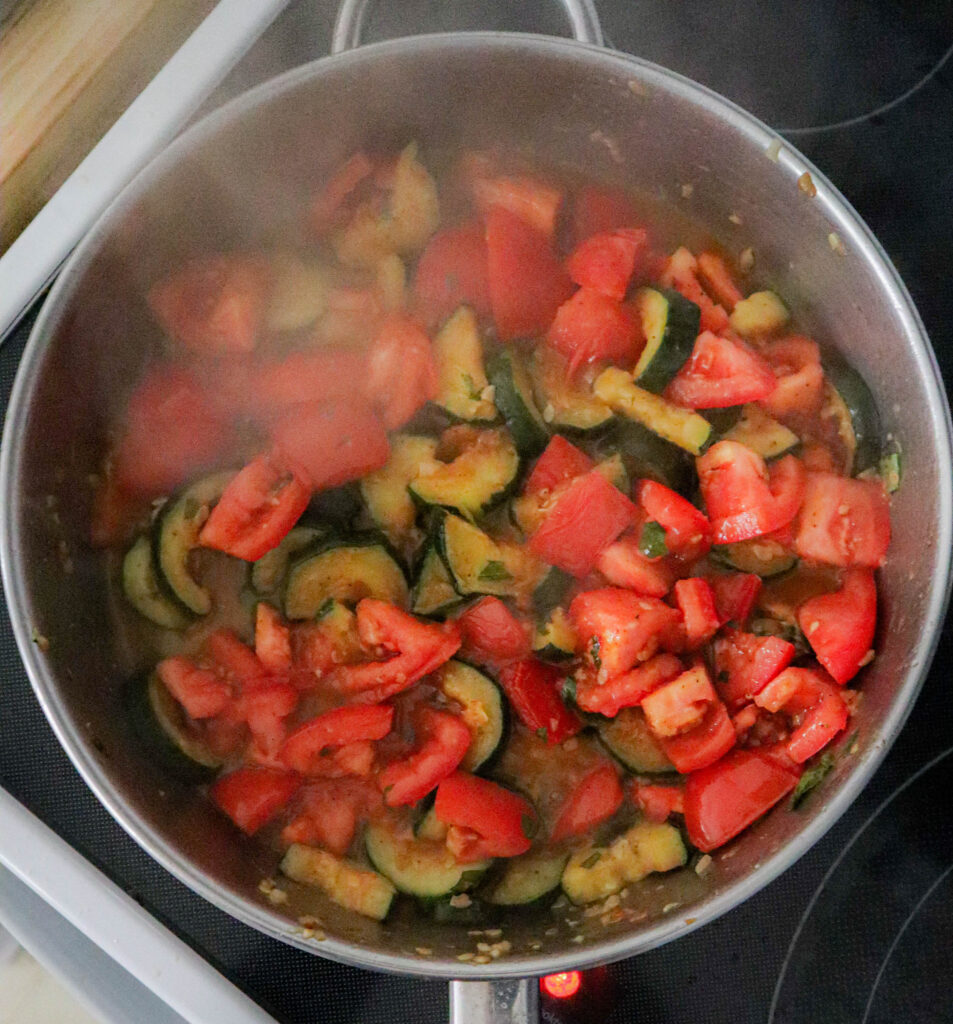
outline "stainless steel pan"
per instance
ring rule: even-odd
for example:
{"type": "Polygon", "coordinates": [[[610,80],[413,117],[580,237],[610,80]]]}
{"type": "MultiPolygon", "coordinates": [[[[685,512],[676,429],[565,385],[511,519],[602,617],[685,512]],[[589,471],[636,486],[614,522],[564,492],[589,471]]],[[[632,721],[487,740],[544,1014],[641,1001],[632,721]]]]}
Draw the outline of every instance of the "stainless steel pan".
{"type": "Polygon", "coordinates": [[[680,937],[732,908],[770,882],[824,834],[869,779],[905,720],[929,665],[947,600],[951,541],[951,454],[949,413],[928,340],[906,290],[875,238],[822,173],[757,120],[702,87],[647,62],[572,41],[498,34],[411,37],[330,57],[288,73],[239,98],[188,131],[126,189],[74,254],[46,303],[25,353],[7,418],[0,470],[3,580],[19,645],[38,698],[75,765],[119,823],[168,870],[219,908],[274,937],[329,958],[373,969],[455,979],[452,1019],[469,1023],[535,1012],[535,984],[513,980],[626,957],[680,937]],[[803,328],[842,352],[869,380],[888,429],[904,447],[904,484],[894,500],[894,542],[881,576],[882,607],[877,658],[865,675],[855,745],[804,812],[782,806],[721,853],[703,877],[686,869],[629,895],[630,916],[609,924],[580,913],[522,917],[502,925],[512,952],[485,965],[459,959],[475,946],[465,927],[438,926],[408,917],[380,926],[295,889],[287,907],[274,907],[257,888],[276,869],[272,854],[243,839],[198,794],[174,786],[141,757],[124,726],[117,693],[135,658],[112,643],[103,560],[86,546],[91,486],[118,394],[140,369],[152,324],[140,298],[147,283],[196,248],[273,240],[293,228],[297,201],[338,161],[357,147],[396,145],[416,137],[427,152],[498,143],[534,154],[539,161],[608,182],[632,183],[675,201],[681,183],[693,184],[692,210],[731,248],[754,247],[758,280],[773,283],[799,312],[803,328]],[[296,917],[318,912],[327,938],[304,935],[296,917]],[[813,198],[797,187],[806,171],[817,189],[813,198]],[[505,979],[508,987],[464,984],[505,979]]]}

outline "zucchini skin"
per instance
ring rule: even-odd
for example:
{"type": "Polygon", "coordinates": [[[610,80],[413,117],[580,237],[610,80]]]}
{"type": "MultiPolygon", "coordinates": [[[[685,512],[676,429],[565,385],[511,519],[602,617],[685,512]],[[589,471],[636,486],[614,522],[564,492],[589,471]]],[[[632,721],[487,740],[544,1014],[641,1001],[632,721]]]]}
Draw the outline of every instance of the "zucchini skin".
{"type": "Polygon", "coordinates": [[[632,374],[640,388],[659,395],[675,376],[691,354],[700,328],[700,308],[675,290],[669,289],[642,288],[636,293],[635,304],[641,319],[646,345],[632,374]]]}
{"type": "Polygon", "coordinates": [[[568,851],[545,849],[541,851],[530,851],[517,857],[508,859],[495,866],[478,892],[481,899],[493,906],[504,908],[544,908],[550,905],[559,893],[562,876],[570,856],[568,851]]]}
{"type": "Polygon", "coordinates": [[[849,426],[853,436],[853,456],[850,474],[855,475],[877,465],[881,452],[881,420],[873,395],[860,373],[840,359],[830,357],[823,365],[829,383],[835,390],[846,408],[850,420],[849,426]]]}
{"type": "Polygon", "coordinates": [[[153,544],[148,536],[142,535],[130,547],[124,558],[122,568],[122,583],[124,595],[131,606],[140,614],[156,625],[169,630],[183,630],[194,620],[190,610],[175,597],[167,593],[167,589],[160,582],[154,559],[153,544]]]}
{"type": "Polygon", "coordinates": [[[488,366],[488,376],[494,387],[494,402],[502,414],[520,455],[525,458],[534,458],[542,452],[549,440],[550,432],[535,403],[531,381],[527,368],[518,354],[504,349],[492,358],[488,366]]]}
{"type": "Polygon", "coordinates": [[[463,706],[462,719],[473,735],[471,746],[460,765],[460,770],[484,774],[492,765],[505,744],[510,729],[508,703],[496,681],[480,669],[460,659],[451,659],[436,672],[437,688],[447,697],[463,706]]]}

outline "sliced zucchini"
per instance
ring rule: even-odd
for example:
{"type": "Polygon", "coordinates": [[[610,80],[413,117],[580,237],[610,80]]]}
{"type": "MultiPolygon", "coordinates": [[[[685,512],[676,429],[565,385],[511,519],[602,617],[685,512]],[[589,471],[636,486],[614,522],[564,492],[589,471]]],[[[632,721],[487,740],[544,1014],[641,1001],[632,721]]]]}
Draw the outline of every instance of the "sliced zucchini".
{"type": "Polygon", "coordinates": [[[403,607],[407,606],[409,594],[405,574],[380,534],[370,533],[343,540],[332,540],[320,543],[318,549],[309,551],[294,561],[288,572],[284,595],[284,611],[287,618],[297,620],[314,619],[330,599],[353,605],[364,598],[371,597],[403,607]]]}
{"type": "Polygon", "coordinates": [[[619,422],[610,439],[610,444],[621,454],[632,479],[651,479],[664,484],[682,495],[692,494],[697,482],[694,460],[681,448],[663,439],[639,423],[627,420],[619,422]]]}
{"type": "Polygon", "coordinates": [[[643,389],[655,393],[661,393],[680,369],[692,352],[700,328],[700,308],[675,290],[644,287],[635,294],[635,305],[640,318],[646,344],[631,375],[643,389]]]}
{"type": "Polygon", "coordinates": [[[563,873],[561,881],[563,890],[573,903],[582,904],[605,898],[620,891],[627,885],[641,880],[653,872],[665,872],[684,865],[687,860],[687,852],[679,830],[672,825],[640,822],[605,847],[588,845],[572,854],[563,873]]]}
{"type": "Polygon", "coordinates": [[[633,772],[654,774],[674,771],[674,767],[650,729],[641,708],[630,707],[621,709],[615,717],[599,724],[597,728],[599,737],[605,747],[624,767],[633,772]]]}
{"type": "Polygon", "coordinates": [[[439,553],[450,574],[457,592],[463,595],[476,594],[490,594],[500,596],[514,596],[527,586],[528,561],[520,546],[498,543],[477,527],[458,516],[444,512],[434,523],[434,539],[439,553]]]}
{"type": "Polygon", "coordinates": [[[436,462],[437,440],[430,437],[405,434],[397,434],[391,438],[391,450],[387,463],[379,469],[364,476],[360,483],[363,498],[371,518],[393,543],[400,543],[411,531],[415,523],[417,508],[408,491],[408,486],[420,471],[421,467],[436,462]]]}
{"type": "Polygon", "coordinates": [[[567,361],[547,345],[539,345],[534,352],[530,366],[533,391],[537,408],[543,411],[543,420],[554,430],[570,433],[595,431],[609,426],[613,420],[612,410],[592,394],[591,389],[576,384],[569,378],[567,361]]]}
{"type": "Polygon", "coordinates": [[[535,614],[539,616],[547,616],[558,605],[564,601],[575,580],[572,576],[560,569],[546,566],[543,574],[532,593],[532,604],[535,614]]]}
{"type": "Polygon", "coordinates": [[[463,864],[459,863],[443,842],[415,836],[409,826],[402,825],[392,820],[382,820],[368,824],[365,833],[365,845],[368,857],[377,870],[394,884],[399,891],[424,899],[436,898],[470,889],[478,883],[492,862],[487,860],[463,864]]]}
{"type": "Polygon", "coordinates": [[[785,305],[776,293],[767,290],[754,293],[736,303],[729,319],[730,327],[745,337],[773,333],[784,327],[790,319],[790,315],[785,305]]]}
{"type": "Polygon", "coordinates": [[[638,387],[628,373],[616,367],[609,367],[600,374],[594,385],[594,392],[617,412],[643,425],[664,439],[679,446],[693,455],[699,455],[709,442],[712,434],[712,426],[705,418],[693,411],[674,405],[657,395],[638,387]]]}
{"type": "Polygon", "coordinates": [[[823,418],[834,417],[839,435],[848,454],[848,470],[854,476],[878,464],[881,447],[881,421],[872,395],[862,376],[851,367],[839,360],[833,360],[825,366],[828,383],[821,412],[823,418]]]}
{"type": "Polygon", "coordinates": [[[744,406],[737,405],[721,408],[705,409],[701,412],[712,425],[714,433],[719,439],[723,439],[736,425],[741,418],[744,406]]]}
{"type": "Polygon", "coordinates": [[[462,600],[454,585],[453,580],[434,543],[427,543],[420,559],[413,590],[411,608],[415,614],[427,616],[440,616],[445,614],[462,600]]]}
{"type": "Polygon", "coordinates": [[[777,576],[792,569],[798,562],[797,556],[774,539],[766,537],[758,537],[750,540],[719,546],[713,549],[712,553],[716,560],[721,562],[729,568],[745,573],[752,573],[765,578],[777,576]]]}
{"type": "Polygon", "coordinates": [[[188,610],[162,588],[156,571],[152,541],[144,535],[138,538],[126,554],[122,568],[122,583],[124,595],[131,605],[142,615],[157,625],[166,629],[183,630],[191,620],[188,610]]]}
{"type": "Polygon", "coordinates": [[[292,529],[277,546],[252,564],[250,572],[250,579],[252,587],[257,594],[264,596],[269,595],[279,588],[284,579],[290,559],[316,542],[324,535],[324,530],[318,527],[298,526],[292,529]]]}
{"type": "Polygon", "coordinates": [[[544,849],[539,851],[532,851],[504,861],[498,872],[494,872],[480,890],[480,898],[493,906],[518,906],[541,905],[556,893],[560,886],[562,876],[569,858],[569,852],[544,849]]]}
{"type": "Polygon", "coordinates": [[[437,818],[433,804],[429,808],[414,826],[413,831],[416,838],[441,843],[445,842],[448,831],[448,826],[437,818]]]}
{"type": "Polygon", "coordinates": [[[779,457],[792,451],[801,443],[798,435],[772,417],[754,403],[743,406],[741,417],[735,425],[722,435],[722,439],[735,441],[743,444],[766,460],[779,457]]]}
{"type": "Polygon", "coordinates": [[[408,488],[412,498],[422,505],[452,509],[472,521],[506,497],[516,484],[520,462],[517,450],[508,432],[504,430],[477,430],[467,427],[457,427],[445,432],[444,439],[450,434],[454,442],[459,439],[463,444],[453,444],[450,450],[455,456],[451,462],[434,461],[424,464],[408,488]]]}
{"type": "Polygon", "coordinates": [[[630,484],[629,474],[623,458],[621,454],[616,453],[598,462],[594,468],[609,482],[619,490],[628,495],[630,484]]]}
{"type": "Polygon", "coordinates": [[[489,384],[484,366],[483,352],[476,315],[469,307],[460,306],[442,326],[433,341],[433,351],[438,373],[438,387],[435,401],[452,416],[468,422],[492,422],[498,415],[494,402],[484,395],[489,384]]]}
{"type": "Polygon", "coordinates": [[[286,332],[300,330],[315,322],[325,311],[329,286],[329,271],[327,267],[312,261],[306,261],[296,254],[289,252],[276,252],[271,260],[271,287],[265,317],[265,329],[270,332],[286,332]]]}
{"type": "Polygon", "coordinates": [[[799,626],[796,621],[788,621],[767,617],[762,617],[751,620],[748,629],[757,636],[775,636],[794,645],[798,657],[811,654],[812,650],[799,626]]]}
{"type": "Polygon", "coordinates": [[[550,432],[534,401],[531,379],[521,355],[511,350],[503,350],[490,361],[488,368],[488,376],[494,387],[494,401],[504,418],[520,455],[526,458],[533,458],[540,454],[548,442],[550,432]]]}
{"type": "Polygon", "coordinates": [[[322,849],[295,843],[288,848],[280,864],[280,870],[292,880],[319,888],[341,906],[375,920],[382,920],[387,916],[396,892],[395,886],[379,873],[361,867],[345,859],[337,857],[322,849]]]}
{"type": "Polygon", "coordinates": [[[190,571],[189,555],[197,547],[199,534],[211,510],[234,475],[234,471],[224,471],[202,478],[176,497],[171,498],[161,513],[154,532],[155,561],[164,581],[178,600],[194,613],[205,616],[212,608],[212,594],[194,579],[190,571]]]}
{"type": "Polygon", "coordinates": [[[340,533],[353,529],[355,521],[363,511],[362,495],[359,486],[356,482],[350,482],[343,485],[314,493],[304,517],[305,523],[332,524],[340,533]]]}
{"type": "Polygon", "coordinates": [[[578,638],[575,630],[564,609],[557,605],[545,619],[538,623],[534,634],[533,645],[534,653],[545,661],[562,662],[573,658],[578,644],[578,638]]]}
{"type": "Polygon", "coordinates": [[[878,464],[878,473],[888,494],[895,493],[899,488],[902,481],[902,452],[898,443],[894,441],[888,441],[880,457],[878,464]]]}
{"type": "Polygon", "coordinates": [[[152,673],[147,677],[134,679],[126,688],[124,704],[130,725],[148,757],[176,777],[187,783],[206,782],[214,778],[224,761],[213,753],[204,739],[200,727],[190,719],[156,674],[152,673]]]}
{"type": "Polygon", "coordinates": [[[463,708],[461,717],[471,733],[471,744],[460,766],[465,771],[476,772],[481,766],[485,767],[500,747],[506,732],[506,703],[497,684],[485,674],[472,666],[457,660],[450,660],[436,672],[437,686],[444,695],[460,704],[463,708]]]}

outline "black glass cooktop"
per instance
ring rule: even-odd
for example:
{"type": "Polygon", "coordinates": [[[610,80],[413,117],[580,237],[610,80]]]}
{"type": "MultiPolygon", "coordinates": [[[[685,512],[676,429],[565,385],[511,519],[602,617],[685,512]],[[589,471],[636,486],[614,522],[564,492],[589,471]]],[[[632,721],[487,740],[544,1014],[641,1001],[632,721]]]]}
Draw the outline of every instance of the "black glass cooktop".
{"type": "MultiPolygon", "coordinates": [[[[953,626],[948,618],[931,676],[899,740],[871,784],[825,839],[769,887],[735,911],[676,943],[584,976],[579,995],[560,1001],[544,996],[544,1021],[771,1024],[881,1024],[953,1022],[953,711],[946,668],[953,656],[953,626]]],[[[877,234],[910,289],[933,341],[948,390],[953,381],[953,13],[945,0],[852,0],[769,5],[756,1],[603,0],[598,6],[609,43],[687,74],[745,106],[784,133],[830,176],[877,234]]],[[[323,961],[270,940],[226,917],[179,884],[135,845],[99,805],[63,754],[28,687],[4,612],[0,617],[0,783],[283,1022],[386,1024],[447,1020],[445,985],[376,975],[323,961]]],[[[487,21],[487,2],[449,5],[432,0],[406,0],[370,18],[370,35],[388,34],[397,7],[402,27],[563,29],[548,3],[498,5],[487,21]]],[[[294,4],[226,84],[231,93],[328,50],[331,5],[294,4]]],[[[0,397],[5,407],[30,320],[0,351],[0,397]]]]}

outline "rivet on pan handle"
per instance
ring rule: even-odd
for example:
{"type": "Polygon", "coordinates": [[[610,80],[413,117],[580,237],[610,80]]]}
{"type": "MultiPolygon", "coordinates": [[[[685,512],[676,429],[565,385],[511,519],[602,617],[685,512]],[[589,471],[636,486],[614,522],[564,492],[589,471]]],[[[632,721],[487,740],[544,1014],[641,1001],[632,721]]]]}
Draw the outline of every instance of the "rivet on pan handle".
{"type": "MultiPolygon", "coordinates": [[[[366,13],[370,0],[342,0],[335,22],[332,39],[331,52],[337,54],[358,47],[361,43],[366,13]]],[[[578,41],[599,46],[604,45],[603,33],[593,0],[557,0],[563,8],[570,23],[573,37],[578,41]]]]}

